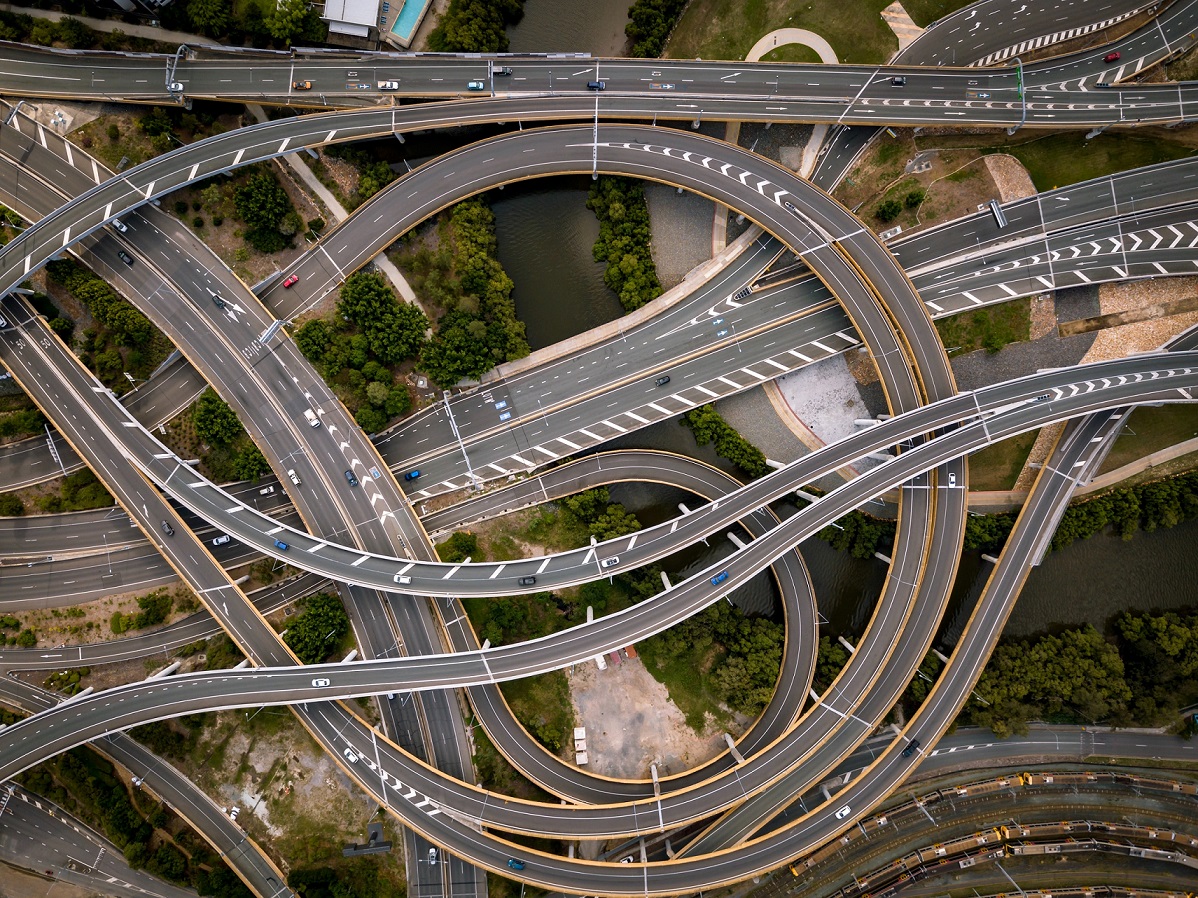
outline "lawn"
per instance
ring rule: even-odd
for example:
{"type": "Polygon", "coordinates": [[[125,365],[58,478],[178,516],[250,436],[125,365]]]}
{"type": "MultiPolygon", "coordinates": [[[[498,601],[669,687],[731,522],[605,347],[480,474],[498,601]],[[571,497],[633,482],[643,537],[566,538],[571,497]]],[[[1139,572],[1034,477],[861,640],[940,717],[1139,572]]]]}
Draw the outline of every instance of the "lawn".
{"type": "Polygon", "coordinates": [[[974,2],[974,0],[903,0],[903,6],[913,21],[922,28],[943,17],[974,2]]]}
{"type": "Polygon", "coordinates": [[[786,27],[804,28],[823,36],[832,46],[841,62],[865,64],[885,62],[897,51],[897,39],[881,17],[879,12],[889,5],[889,0],[856,0],[848,4],[841,0],[692,0],[678,24],[666,49],[667,57],[740,60],[758,39],[775,28],[786,27]]]}
{"type": "Polygon", "coordinates": [[[1133,411],[1101,469],[1104,473],[1113,470],[1152,453],[1198,436],[1198,406],[1190,404],[1175,404],[1157,408],[1147,407],[1138,408],[1133,411]]]}
{"type": "Polygon", "coordinates": [[[964,312],[938,319],[935,324],[943,343],[951,354],[966,353],[979,349],[996,352],[1009,343],[1026,341],[1030,334],[1030,299],[1017,299],[1008,302],[964,312]]]}
{"type": "Polygon", "coordinates": [[[1031,431],[1002,441],[972,454],[969,459],[969,486],[971,490],[986,491],[1003,491],[1012,489],[1037,437],[1037,431],[1031,431]]]}
{"type": "Polygon", "coordinates": [[[665,686],[671,700],[684,715],[688,726],[697,733],[703,733],[706,729],[709,712],[716,720],[717,725],[722,725],[731,718],[722,708],[721,699],[707,687],[708,676],[722,653],[713,646],[698,647],[689,655],[684,654],[669,660],[658,657],[653,639],[638,644],[638,651],[647,669],[653,677],[665,686]]]}

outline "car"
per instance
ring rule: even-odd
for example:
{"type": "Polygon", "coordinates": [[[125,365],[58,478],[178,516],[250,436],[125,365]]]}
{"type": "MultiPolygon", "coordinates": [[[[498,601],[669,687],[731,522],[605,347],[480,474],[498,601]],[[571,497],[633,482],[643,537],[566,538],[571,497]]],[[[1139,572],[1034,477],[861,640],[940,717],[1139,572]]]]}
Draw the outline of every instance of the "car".
{"type": "Polygon", "coordinates": [[[271,495],[275,493],[275,485],[270,485],[259,490],[259,495],[271,495]]]}
{"type": "Polygon", "coordinates": [[[613,556],[602,560],[602,568],[609,568],[618,565],[619,561],[620,560],[618,556],[613,556]]]}
{"type": "Polygon", "coordinates": [[[902,752],[902,758],[910,758],[916,751],[919,747],[921,743],[919,739],[912,739],[902,752]]]}
{"type": "Polygon", "coordinates": [[[486,89],[485,82],[480,80],[470,80],[467,85],[467,89],[471,91],[482,91],[486,89]]]}
{"type": "Polygon", "coordinates": [[[957,480],[955,472],[950,472],[948,476],[948,484],[949,488],[955,488],[957,484],[957,480]]]}
{"type": "Polygon", "coordinates": [[[378,89],[381,91],[398,91],[400,86],[399,81],[392,80],[378,81],[378,89]]]}
{"type": "Polygon", "coordinates": [[[231,536],[227,534],[222,534],[212,540],[212,546],[219,546],[231,543],[231,536]]]}
{"type": "Polygon", "coordinates": [[[786,209],[790,212],[796,216],[800,214],[796,206],[792,203],[788,201],[784,201],[783,204],[786,209]]]}
{"type": "Polygon", "coordinates": [[[301,481],[299,476],[294,469],[288,469],[287,474],[292,483],[297,486],[301,484],[301,481]]]}
{"type": "Polygon", "coordinates": [[[711,578],[712,585],[719,585],[728,579],[729,575],[729,571],[725,570],[720,572],[715,576],[711,578]]]}
{"type": "Polygon", "coordinates": [[[299,278],[296,274],[292,274],[285,278],[282,284],[283,288],[289,288],[298,282],[299,278]]]}
{"type": "Polygon", "coordinates": [[[305,80],[301,81],[293,81],[292,86],[293,90],[308,90],[312,89],[312,82],[309,80],[305,80]]]}
{"type": "Polygon", "coordinates": [[[1041,394],[1035,397],[1034,402],[1040,402],[1047,401],[1051,399],[1051,395],[1048,393],[1044,393],[1046,394],[1041,394]]]}
{"type": "Polygon", "coordinates": [[[318,411],[310,407],[303,411],[303,415],[308,424],[313,428],[317,428],[321,426],[321,421],[318,415],[318,411]]]}
{"type": "Polygon", "coordinates": [[[521,586],[531,586],[535,585],[537,581],[535,576],[527,576],[519,578],[518,583],[521,586]]]}
{"type": "Polygon", "coordinates": [[[438,861],[437,852],[437,848],[430,848],[428,855],[428,861],[431,866],[435,866],[438,861]]]}
{"type": "Polygon", "coordinates": [[[1121,53],[1117,51],[1112,51],[1104,56],[1103,61],[1105,63],[1112,63],[1120,60],[1121,56],[1121,53]]]}
{"type": "Polygon", "coordinates": [[[357,762],[359,760],[359,756],[350,748],[346,748],[343,753],[344,756],[348,762],[352,764],[357,762]]]}
{"type": "Polygon", "coordinates": [[[173,536],[175,532],[173,528],[170,523],[166,520],[161,520],[161,528],[167,536],[173,536]]]}
{"type": "Polygon", "coordinates": [[[124,233],[128,232],[128,227],[118,219],[114,218],[111,223],[119,232],[124,233]]]}
{"type": "Polygon", "coordinates": [[[274,539],[274,546],[281,551],[285,551],[289,550],[289,544],[279,539],[274,539]]]}
{"type": "Polygon", "coordinates": [[[8,323],[6,319],[1,316],[0,317],[0,328],[7,327],[8,323]]]}
{"type": "Polygon", "coordinates": [[[417,479],[422,475],[419,469],[405,473],[404,478],[405,481],[412,481],[417,479]]]}
{"type": "Polygon", "coordinates": [[[168,84],[168,91],[172,93],[178,93],[184,91],[184,86],[181,82],[175,81],[168,84]]]}
{"type": "Polygon", "coordinates": [[[526,867],[523,861],[513,858],[509,858],[507,862],[508,867],[514,870],[522,870],[526,867]]]}
{"type": "Polygon", "coordinates": [[[387,697],[389,701],[393,701],[395,697],[395,693],[387,693],[387,697]]]}
{"type": "Polygon", "coordinates": [[[836,819],[840,820],[846,818],[851,812],[851,806],[846,804],[846,805],[840,808],[835,814],[836,819]]]}
{"type": "Polygon", "coordinates": [[[118,250],[117,254],[119,259],[127,265],[131,267],[134,263],[134,259],[128,254],[123,250],[118,250]]]}
{"type": "Polygon", "coordinates": [[[655,380],[655,385],[659,387],[664,386],[670,383],[670,376],[665,375],[660,377],[655,380]]]}
{"type": "Polygon", "coordinates": [[[330,685],[330,679],[326,678],[317,678],[312,680],[312,686],[317,688],[326,687],[330,685]]]}
{"type": "Polygon", "coordinates": [[[629,864],[633,862],[633,857],[632,855],[621,858],[618,863],[625,864],[629,864]]]}
{"type": "Polygon", "coordinates": [[[213,292],[212,297],[213,301],[216,306],[221,309],[225,308],[227,304],[224,298],[218,294],[214,293],[213,292]]]}
{"type": "Polygon", "coordinates": [[[905,86],[907,82],[906,76],[895,76],[890,79],[891,86],[905,86]]]}
{"type": "Polygon", "coordinates": [[[604,91],[606,87],[606,82],[601,80],[595,80],[587,82],[587,89],[594,91],[604,91]]]}
{"type": "Polygon", "coordinates": [[[496,76],[510,76],[512,73],[512,68],[507,66],[502,66],[493,68],[493,74],[496,76]]]}
{"type": "Polygon", "coordinates": [[[359,481],[351,470],[345,470],[344,475],[350,487],[354,487],[359,485],[359,481]]]}
{"type": "Polygon", "coordinates": [[[393,578],[393,582],[403,585],[410,584],[412,581],[412,576],[401,574],[396,574],[393,578]]]}

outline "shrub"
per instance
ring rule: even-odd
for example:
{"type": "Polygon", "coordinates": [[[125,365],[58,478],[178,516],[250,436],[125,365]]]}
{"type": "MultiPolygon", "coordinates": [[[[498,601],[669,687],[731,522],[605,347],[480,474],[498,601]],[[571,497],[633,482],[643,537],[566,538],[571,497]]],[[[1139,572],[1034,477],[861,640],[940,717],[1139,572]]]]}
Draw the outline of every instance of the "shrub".
{"type": "Polygon", "coordinates": [[[884,202],[875,209],[875,218],[884,223],[889,223],[896,219],[902,211],[903,207],[901,203],[897,200],[892,199],[884,202]]]}
{"type": "Polygon", "coordinates": [[[121,133],[117,124],[112,123],[107,126],[106,133],[109,140],[115,142],[119,140],[121,133]]]}

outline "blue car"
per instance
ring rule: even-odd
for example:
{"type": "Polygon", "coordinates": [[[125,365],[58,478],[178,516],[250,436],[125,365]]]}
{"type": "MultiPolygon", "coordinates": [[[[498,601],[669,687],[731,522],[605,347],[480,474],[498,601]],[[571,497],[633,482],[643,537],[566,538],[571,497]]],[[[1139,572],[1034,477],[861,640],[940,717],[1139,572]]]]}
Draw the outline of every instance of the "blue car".
{"type": "Polygon", "coordinates": [[[524,861],[512,858],[507,860],[507,866],[514,870],[523,870],[525,867],[524,861]]]}
{"type": "Polygon", "coordinates": [[[723,570],[711,579],[712,585],[719,585],[728,579],[729,573],[727,570],[723,570]]]}
{"type": "Polygon", "coordinates": [[[276,539],[274,542],[275,547],[280,550],[285,551],[289,549],[289,545],[285,542],[281,540],[276,539]]]}

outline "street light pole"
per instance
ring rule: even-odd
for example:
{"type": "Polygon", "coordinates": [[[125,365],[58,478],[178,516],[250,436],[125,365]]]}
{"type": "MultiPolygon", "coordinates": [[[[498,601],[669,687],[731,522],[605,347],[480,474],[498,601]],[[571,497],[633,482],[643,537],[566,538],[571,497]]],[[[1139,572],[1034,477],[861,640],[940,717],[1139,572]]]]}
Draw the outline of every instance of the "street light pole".
{"type": "Polygon", "coordinates": [[[1022,103],[1022,112],[1020,124],[1008,129],[1008,135],[1012,135],[1021,127],[1025,124],[1027,113],[1027,106],[1025,86],[1024,84],[1022,63],[1020,57],[1015,57],[1014,62],[1016,66],[1017,90],[1018,95],[1022,103]]]}

